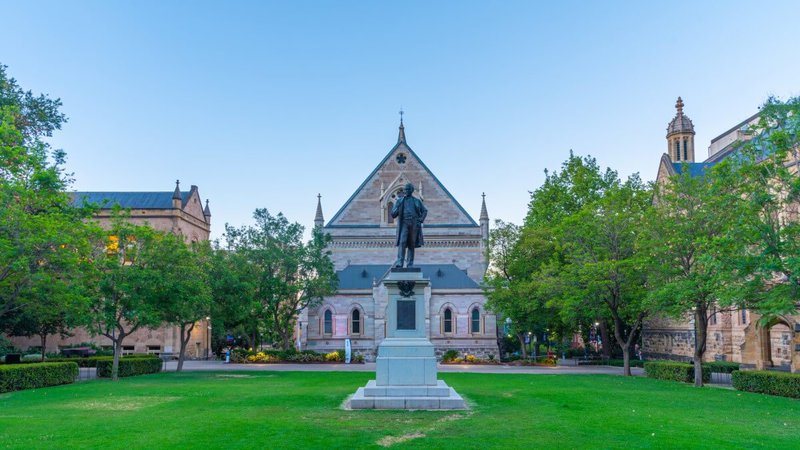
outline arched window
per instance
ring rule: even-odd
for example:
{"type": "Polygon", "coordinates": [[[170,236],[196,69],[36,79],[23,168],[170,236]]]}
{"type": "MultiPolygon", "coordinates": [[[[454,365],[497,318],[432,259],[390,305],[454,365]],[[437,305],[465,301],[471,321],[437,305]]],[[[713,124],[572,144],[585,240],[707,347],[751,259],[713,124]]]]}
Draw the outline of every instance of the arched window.
{"type": "Polygon", "coordinates": [[[675,147],[676,161],[680,161],[680,144],[679,140],[676,139],[675,142],[675,147]]]}
{"type": "Polygon", "coordinates": [[[351,320],[350,329],[352,335],[361,335],[361,317],[359,309],[354,309],[351,314],[351,320]]]}
{"type": "Polygon", "coordinates": [[[443,334],[449,334],[453,333],[453,323],[452,310],[449,308],[445,308],[443,316],[443,334]]]}
{"type": "Polygon", "coordinates": [[[747,313],[746,309],[741,309],[741,325],[746,325],[747,323],[747,313]]]}
{"type": "Polygon", "coordinates": [[[477,307],[472,310],[471,315],[471,332],[474,333],[480,333],[480,312],[478,308],[477,307]]]}
{"type": "Polygon", "coordinates": [[[390,201],[390,202],[387,203],[387,222],[388,224],[392,224],[394,223],[394,219],[391,214],[391,213],[394,203],[390,201]]]}
{"type": "Polygon", "coordinates": [[[684,139],[683,142],[683,158],[684,160],[688,160],[687,140],[688,139],[684,139]]]}
{"type": "Polygon", "coordinates": [[[323,333],[326,335],[331,335],[333,327],[332,318],[332,313],[330,309],[326,309],[323,316],[323,333]]]}

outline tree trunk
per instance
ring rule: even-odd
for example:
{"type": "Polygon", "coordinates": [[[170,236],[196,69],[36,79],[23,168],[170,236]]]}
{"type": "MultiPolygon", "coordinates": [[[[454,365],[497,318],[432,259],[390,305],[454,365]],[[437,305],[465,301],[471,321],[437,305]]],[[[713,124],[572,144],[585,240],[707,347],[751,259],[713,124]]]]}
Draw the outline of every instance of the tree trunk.
{"type": "Polygon", "coordinates": [[[706,349],[707,333],[707,324],[708,320],[707,315],[707,306],[703,305],[702,306],[698,305],[695,310],[695,346],[693,358],[694,368],[694,385],[697,387],[703,387],[702,370],[703,357],[706,349]]]}
{"type": "Polygon", "coordinates": [[[177,366],[176,371],[178,372],[182,371],[183,364],[185,359],[186,349],[191,338],[191,333],[196,323],[191,322],[190,326],[186,330],[187,324],[183,322],[180,326],[180,340],[181,344],[179,352],[179,357],[177,366]]]}
{"type": "Polygon", "coordinates": [[[623,376],[632,376],[630,364],[629,340],[623,335],[624,331],[624,324],[618,313],[612,309],[611,311],[614,322],[614,334],[617,344],[621,347],[623,354],[623,376]]]}
{"type": "Polygon", "coordinates": [[[517,336],[520,343],[522,353],[522,357],[523,359],[527,359],[528,358],[528,354],[527,349],[524,338],[524,333],[517,333],[517,336]]]}
{"type": "Polygon", "coordinates": [[[629,346],[626,344],[621,345],[623,354],[623,370],[624,376],[632,376],[630,365],[630,353],[629,346]]]}
{"type": "Polygon", "coordinates": [[[46,347],[47,335],[46,333],[42,333],[41,335],[40,333],[41,347],[41,361],[43,362],[45,361],[46,347]]]}
{"type": "Polygon", "coordinates": [[[121,355],[122,349],[122,342],[126,334],[120,333],[113,342],[114,346],[114,352],[111,376],[112,381],[118,381],[119,377],[119,363],[121,355]]]}
{"type": "Polygon", "coordinates": [[[602,350],[604,357],[611,359],[611,353],[612,347],[609,333],[607,324],[604,320],[599,322],[599,329],[601,337],[602,343],[602,350]]]}

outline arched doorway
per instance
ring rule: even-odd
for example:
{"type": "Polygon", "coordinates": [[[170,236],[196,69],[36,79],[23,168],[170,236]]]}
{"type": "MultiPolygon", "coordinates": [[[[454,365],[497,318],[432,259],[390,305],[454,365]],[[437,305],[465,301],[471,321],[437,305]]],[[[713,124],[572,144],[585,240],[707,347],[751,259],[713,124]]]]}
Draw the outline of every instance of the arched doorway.
{"type": "Polygon", "coordinates": [[[792,363],[795,357],[795,340],[793,322],[783,317],[779,317],[774,319],[762,326],[758,326],[759,330],[761,368],[766,369],[791,371],[792,363]]]}

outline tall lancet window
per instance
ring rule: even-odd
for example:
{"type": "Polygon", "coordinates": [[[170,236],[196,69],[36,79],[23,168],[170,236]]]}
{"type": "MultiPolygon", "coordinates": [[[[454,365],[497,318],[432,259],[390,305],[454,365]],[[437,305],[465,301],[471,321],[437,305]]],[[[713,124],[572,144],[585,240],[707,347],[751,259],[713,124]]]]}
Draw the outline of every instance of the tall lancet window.
{"type": "Polygon", "coordinates": [[[452,311],[449,307],[444,310],[443,325],[443,334],[449,334],[453,333],[453,319],[452,315],[453,315],[452,311]]]}
{"type": "Polygon", "coordinates": [[[394,203],[390,201],[391,202],[387,202],[387,207],[386,211],[387,215],[387,222],[388,224],[392,224],[394,223],[394,219],[391,214],[391,213],[394,203]]]}
{"type": "Polygon", "coordinates": [[[688,160],[687,139],[684,139],[683,142],[683,160],[688,160]]]}
{"type": "Polygon", "coordinates": [[[361,317],[359,309],[354,309],[351,314],[351,335],[361,335],[361,317]]]}
{"type": "Polygon", "coordinates": [[[472,310],[471,315],[471,331],[473,334],[480,333],[480,312],[478,308],[477,307],[472,310]]]}
{"type": "Polygon", "coordinates": [[[676,139],[675,142],[675,147],[676,161],[680,161],[680,141],[676,139]]]}
{"type": "Polygon", "coordinates": [[[331,335],[333,327],[332,320],[332,313],[330,309],[326,309],[324,313],[323,320],[323,333],[326,335],[331,335]]]}

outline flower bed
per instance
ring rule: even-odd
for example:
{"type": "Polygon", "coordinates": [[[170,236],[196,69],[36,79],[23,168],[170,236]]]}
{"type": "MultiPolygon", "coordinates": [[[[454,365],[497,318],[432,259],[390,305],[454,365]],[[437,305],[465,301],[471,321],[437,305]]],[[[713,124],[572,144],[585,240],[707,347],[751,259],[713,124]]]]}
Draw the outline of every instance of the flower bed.
{"type": "MultiPolygon", "coordinates": [[[[277,363],[343,363],[345,360],[345,350],[339,350],[325,354],[316,352],[309,350],[300,351],[264,350],[258,351],[242,349],[234,349],[231,353],[231,363],[254,363],[258,364],[277,363]]],[[[353,353],[351,356],[351,363],[364,363],[364,359],[363,355],[353,353]]]]}

